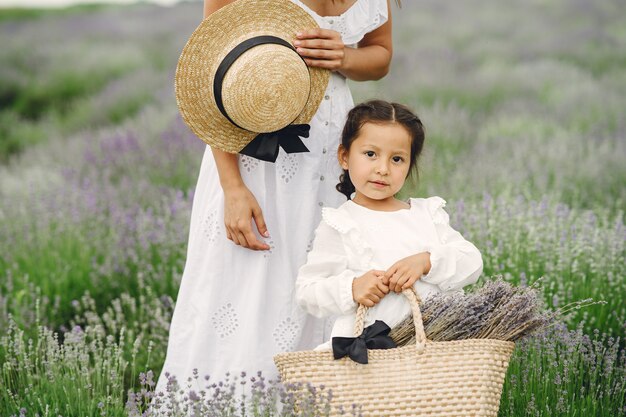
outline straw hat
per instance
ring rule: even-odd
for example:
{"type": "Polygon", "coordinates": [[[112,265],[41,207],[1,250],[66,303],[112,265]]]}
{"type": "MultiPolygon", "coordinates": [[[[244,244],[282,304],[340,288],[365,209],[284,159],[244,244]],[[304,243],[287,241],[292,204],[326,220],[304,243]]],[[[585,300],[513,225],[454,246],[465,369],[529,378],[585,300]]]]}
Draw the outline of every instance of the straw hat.
{"type": "Polygon", "coordinates": [[[326,88],[330,74],[328,70],[308,67],[292,45],[296,32],[318,26],[313,18],[300,7],[289,0],[238,0],[214,12],[201,23],[191,36],[183,50],[176,69],[175,88],[177,103],[184,121],[198,137],[211,146],[232,153],[244,153],[264,160],[275,161],[279,145],[288,152],[308,152],[299,137],[308,137],[308,123],[317,110],[326,88]]]}

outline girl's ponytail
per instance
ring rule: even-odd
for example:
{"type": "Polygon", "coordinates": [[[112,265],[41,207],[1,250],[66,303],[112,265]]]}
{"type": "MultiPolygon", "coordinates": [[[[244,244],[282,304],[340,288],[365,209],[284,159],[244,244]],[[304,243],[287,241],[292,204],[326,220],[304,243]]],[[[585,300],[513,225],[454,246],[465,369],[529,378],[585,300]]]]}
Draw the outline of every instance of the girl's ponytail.
{"type": "Polygon", "coordinates": [[[352,195],[355,191],[355,187],[352,182],[350,178],[349,174],[347,170],[343,170],[343,174],[341,174],[339,179],[340,181],[336,186],[337,191],[338,191],[346,196],[349,201],[352,195]]]}

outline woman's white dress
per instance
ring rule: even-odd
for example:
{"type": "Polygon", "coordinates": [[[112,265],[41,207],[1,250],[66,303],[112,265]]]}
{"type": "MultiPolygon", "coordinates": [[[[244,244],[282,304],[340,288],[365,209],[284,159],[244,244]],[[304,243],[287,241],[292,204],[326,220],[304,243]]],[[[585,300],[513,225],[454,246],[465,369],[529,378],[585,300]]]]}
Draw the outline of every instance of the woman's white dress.
{"type": "MultiPolygon", "coordinates": [[[[270,235],[265,241],[272,247],[269,251],[254,251],[237,246],[227,239],[224,226],[224,200],[214,160],[209,146],[205,150],[193,203],[186,263],[171,324],[166,360],[156,390],[164,390],[168,371],[184,387],[195,368],[201,383],[207,374],[214,381],[222,380],[226,372],[232,373],[261,371],[270,379],[277,375],[272,357],[279,352],[312,348],[328,338],[330,327],[323,321],[306,314],[296,303],[294,286],[298,269],[306,260],[307,253],[311,248],[314,232],[321,219],[321,207],[338,207],[346,198],[335,189],[340,173],[336,153],[346,114],[354,104],[345,78],[337,73],[333,73],[321,104],[311,123],[310,137],[303,140],[310,153],[285,154],[282,148],[275,164],[240,155],[239,164],[244,182],[254,195],[263,211],[270,235]]],[[[355,45],[367,33],[382,25],[388,18],[387,0],[357,0],[353,6],[340,16],[320,17],[297,0],[292,0],[311,14],[321,27],[338,31],[346,45],[355,45]]]]}

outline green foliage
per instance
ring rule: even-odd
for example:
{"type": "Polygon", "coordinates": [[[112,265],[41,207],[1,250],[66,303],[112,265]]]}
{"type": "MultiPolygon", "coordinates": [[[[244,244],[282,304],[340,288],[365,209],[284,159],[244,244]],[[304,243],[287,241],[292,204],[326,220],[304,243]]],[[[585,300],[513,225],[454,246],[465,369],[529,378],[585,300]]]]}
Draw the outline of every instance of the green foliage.
{"type": "Polygon", "coordinates": [[[11,111],[0,112],[0,162],[6,162],[9,156],[16,154],[27,148],[40,143],[46,139],[48,133],[42,124],[35,124],[23,119],[18,115],[11,111]]]}
{"type": "Polygon", "coordinates": [[[35,301],[33,323],[25,330],[10,318],[4,327],[3,336],[0,340],[0,362],[2,366],[0,378],[0,414],[9,416],[19,412],[21,408],[28,410],[28,415],[46,415],[51,412],[55,415],[125,415],[126,389],[137,387],[139,371],[150,367],[158,369],[164,358],[164,351],[152,352],[154,343],[165,344],[171,312],[171,299],[158,300],[150,289],[139,278],[140,294],[135,298],[125,293],[113,301],[103,313],[96,312],[95,301],[88,293],[72,303],[76,315],[60,333],[50,330],[49,317],[41,314],[39,297],[35,301]]]}
{"type": "Polygon", "coordinates": [[[592,337],[585,335],[580,325],[578,329],[570,331],[557,327],[541,338],[531,339],[517,345],[509,366],[501,400],[500,416],[515,417],[538,416],[617,416],[626,405],[626,370],[623,365],[624,351],[620,351],[619,340],[595,332],[592,337]]]}
{"type": "Polygon", "coordinates": [[[18,22],[0,20],[0,32],[11,33],[12,42],[7,43],[0,52],[3,64],[0,68],[0,129],[0,162],[6,162],[34,145],[97,127],[115,126],[133,117],[149,103],[153,103],[164,88],[171,91],[170,66],[174,59],[173,54],[180,47],[174,39],[179,35],[164,31],[167,26],[153,34],[137,31],[137,40],[119,39],[120,34],[115,31],[127,24],[135,25],[134,15],[126,13],[131,7],[114,7],[102,5],[103,18],[98,18],[96,13],[86,13],[100,9],[95,7],[72,8],[64,11],[36,11],[46,17],[48,12],[56,18],[18,22]],[[86,36],[77,36],[70,28],[94,25],[98,28],[86,36]],[[108,20],[105,25],[97,21],[108,20]]]}
{"type": "Polygon", "coordinates": [[[61,15],[77,13],[95,12],[111,6],[109,6],[104,3],[93,2],[92,4],[85,4],[75,5],[63,8],[38,8],[16,7],[0,7],[0,23],[4,21],[8,21],[12,22],[24,20],[30,20],[44,18],[61,15]]]}

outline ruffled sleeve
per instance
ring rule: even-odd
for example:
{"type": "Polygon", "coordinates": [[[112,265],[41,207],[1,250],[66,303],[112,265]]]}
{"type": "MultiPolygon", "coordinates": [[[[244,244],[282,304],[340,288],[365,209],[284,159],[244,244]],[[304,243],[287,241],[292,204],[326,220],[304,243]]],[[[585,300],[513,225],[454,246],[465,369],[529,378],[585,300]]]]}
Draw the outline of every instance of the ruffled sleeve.
{"type": "Polygon", "coordinates": [[[322,317],[337,314],[348,314],[356,311],[357,303],[353,300],[352,289],[352,281],[358,274],[349,268],[348,255],[344,247],[342,235],[350,232],[345,224],[333,220],[332,214],[338,214],[336,209],[323,208],[323,220],[315,231],[315,237],[312,249],[309,253],[305,264],[299,269],[296,281],[296,298],[299,305],[311,314],[317,317],[322,317]]]}
{"type": "Polygon", "coordinates": [[[440,242],[433,242],[426,247],[430,255],[431,268],[428,274],[422,277],[421,281],[439,286],[442,291],[455,291],[460,290],[465,286],[475,283],[482,272],[483,266],[482,257],[478,249],[470,242],[464,239],[462,235],[449,225],[449,216],[444,209],[446,201],[439,197],[432,197],[425,200],[427,208],[435,227],[440,242]]]}
{"type": "Polygon", "coordinates": [[[340,29],[344,44],[349,45],[357,44],[365,35],[383,25],[388,19],[388,11],[387,0],[358,0],[345,14],[345,18],[344,27],[340,29]]]}

